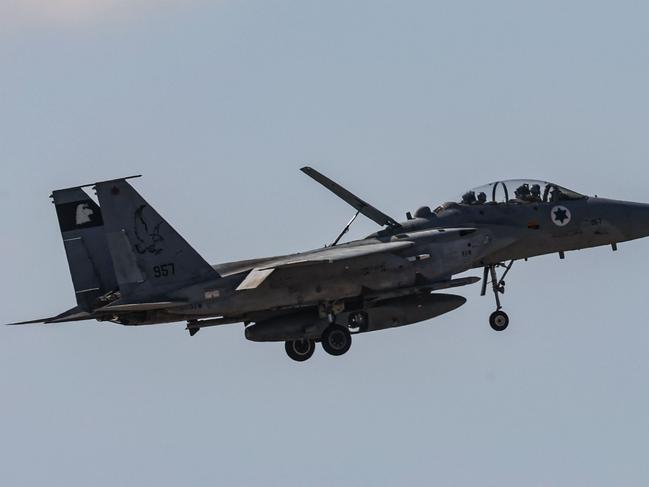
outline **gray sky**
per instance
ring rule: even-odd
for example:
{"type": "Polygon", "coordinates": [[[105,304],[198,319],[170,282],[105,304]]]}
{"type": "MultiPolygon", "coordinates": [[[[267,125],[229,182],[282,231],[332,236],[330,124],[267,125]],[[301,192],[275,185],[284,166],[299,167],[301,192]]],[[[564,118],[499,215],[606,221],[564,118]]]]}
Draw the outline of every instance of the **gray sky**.
{"type": "MultiPolygon", "coordinates": [[[[0,0],[0,204],[3,269],[1,322],[49,316],[74,305],[73,292],[49,192],[56,188],[138,173],[146,176],[134,184],[211,263],[315,248],[331,240],[354,212],[297,171],[307,161],[394,216],[456,197],[467,188],[502,178],[526,177],[548,179],[589,194],[649,202],[649,96],[649,6],[638,1],[308,1],[0,0]]],[[[478,285],[459,291],[471,300],[459,310],[434,321],[356,338],[351,353],[337,360],[319,351],[311,362],[299,366],[285,357],[282,345],[247,343],[240,325],[204,330],[191,340],[180,325],[134,328],[92,323],[0,329],[0,479],[10,486],[342,485],[573,486],[648,485],[649,335],[645,309],[648,241],[621,244],[618,254],[602,249],[536,259],[515,266],[504,301],[513,323],[506,333],[494,334],[487,323],[493,299],[479,297],[478,285]]],[[[373,223],[362,222],[352,231],[355,238],[375,230],[373,223]]]]}

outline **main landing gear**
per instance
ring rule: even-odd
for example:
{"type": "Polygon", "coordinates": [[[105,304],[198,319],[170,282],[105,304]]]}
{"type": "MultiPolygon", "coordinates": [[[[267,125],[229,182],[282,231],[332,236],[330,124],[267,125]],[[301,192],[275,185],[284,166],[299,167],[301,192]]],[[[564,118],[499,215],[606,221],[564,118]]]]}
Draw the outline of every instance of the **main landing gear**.
{"type": "Polygon", "coordinates": [[[484,268],[483,282],[481,295],[484,296],[486,294],[489,276],[491,280],[492,287],[495,297],[497,308],[491,315],[489,319],[490,326],[496,331],[504,331],[509,325],[509,316],[503,311],[500,299],[500,294],[505,294],[505,278],[513,266],[514,262],[513,260],[506,264],[489,265],[484,268]],[[505,269],[501,277],[498,279],[496,267],[501,267],[505,269]]]}
{"type": "MultiPolygon", "coordinates": [[[[333,356],[342,356],[350,350],[352,343],[352,336],[348,327],[337,324],[333,314],[328,314],[329,324],[322,334],[320,341],[325,352],[333,356]]],[[[315,348],[315,340],[311,339],[303,339],[299,340],[286,341],[285,346],[286,352],[290,358],[296,361],[301,362],[308,360],[314,354],[315,348]]]]}
{"type": "Polygon", "coordinates": [[[315,351],[315,341],[310,339],[304,339],[302,340],[289,341],[285,342],[285,346],[286,352],[290,358],[296,361],[301,362],[305,361],[312,357],[315,351]]]}
{"type": "Polygon", "coordinates": [[[347,327],[335,324],[331,324],[323,332],[321,340],[323,349],[329,354],[333,356],[340,356],[348,352],[351,347],[352,341],[351,333],[347,327]]]}

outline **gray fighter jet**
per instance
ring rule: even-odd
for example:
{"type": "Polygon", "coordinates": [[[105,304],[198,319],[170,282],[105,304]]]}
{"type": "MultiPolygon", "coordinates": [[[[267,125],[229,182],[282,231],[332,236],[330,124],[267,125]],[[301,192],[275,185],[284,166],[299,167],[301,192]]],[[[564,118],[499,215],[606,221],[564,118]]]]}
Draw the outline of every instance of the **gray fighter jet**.
{"type": "Polygon", "coordinates": [[[58,323],[93,319],[129,325],[186,322],[191,337],[204,327],[244,322],[246,339],[261,342],[284,342],[288,356],[302,362],[313,356],[317,341],[332,356],[344,355],[350,348],[353,335],[418,323],[454,310],[466,303],[466,298],[436,291],[482,282],[482,296],[491,284],[497,307],[488,322],[495,331],[504,331],[510,322],[499,298],[505,289],[505,278],[515,261],[554,252],[562,257],[568,251],[606,245],[616,250],[619,242],[649,236],[649,205],[585,196],[552,183],[537,181],[501,181],[465,193],[459,201],[446,203],[433,210],[424,206],[400,223],[310,167],[301,170],[352,206],[357,212],[330,246],[303,253],[222,264],[211,266],[133,188],[126,178],[94,183],[98,205],[82,186],[52,192],[77,300],[77,306],[55,317],[23,323],[58,323]],[[384,228],[362,240],[340,243],[357,216],[363,215],[384,228]],[[475,268],[484,269],[483,277],[453,277],[475,268]]]}

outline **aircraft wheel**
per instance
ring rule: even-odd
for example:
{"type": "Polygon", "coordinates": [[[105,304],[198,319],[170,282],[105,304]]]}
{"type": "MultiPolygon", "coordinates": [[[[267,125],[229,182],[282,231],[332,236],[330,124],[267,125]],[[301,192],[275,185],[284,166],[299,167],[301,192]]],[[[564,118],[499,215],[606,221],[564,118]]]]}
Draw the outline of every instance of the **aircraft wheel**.
{"type": "Polygon", "coordinates": [[[289,357],[295,361],[302,362],[307,360],[312,357],[315,351],[315,340],[305,339],[301,340],[287,341],[285,343],[285,350],[289,357]]]}
{"type": "Polygon", "coordinates": [[[348,329],[349,328],[334,324],[325,329],[321,339],[324,350],[329,354],[335,356],[339,356],[345,354],[351,347],[352,341],[352,337],[348,329]]]}
{"type": "Polygon", "coordinates": [[[493,330],[498,331],[504,331],[508,327],[509,323],[509,319],[508,315],[504,312],[499,310],[491,314],[489,321],[491,326],[493,330]]]}

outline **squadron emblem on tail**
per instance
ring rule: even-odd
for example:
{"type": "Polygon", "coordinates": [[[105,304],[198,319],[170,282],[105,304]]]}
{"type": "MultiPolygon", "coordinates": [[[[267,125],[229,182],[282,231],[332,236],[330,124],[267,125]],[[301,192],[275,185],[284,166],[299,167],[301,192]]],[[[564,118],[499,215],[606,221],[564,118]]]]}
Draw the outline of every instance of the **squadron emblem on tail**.
{"type": "Polygon", "coordinates": [[[87,203],[80,203],[76,209],[76,225],[79,226],[87,224],[92,222],[95,212],[91,209],[87,203]]]}
{"type": "Polygon", "coordinates": [[[146,220],[145,211],[148,207],[145,205],[141,205],[136,209],[134,216],[134,234],[137,240],[135,246],[135,250],[140,254],[150,253],[156,255],[162,253],[164,249],[159,246],[165,240],[160,233],[160,228],[163,222],[162,221],[153,226],[146,220]]]}

